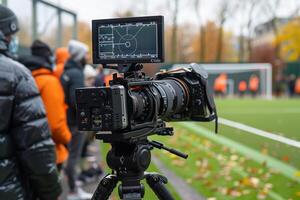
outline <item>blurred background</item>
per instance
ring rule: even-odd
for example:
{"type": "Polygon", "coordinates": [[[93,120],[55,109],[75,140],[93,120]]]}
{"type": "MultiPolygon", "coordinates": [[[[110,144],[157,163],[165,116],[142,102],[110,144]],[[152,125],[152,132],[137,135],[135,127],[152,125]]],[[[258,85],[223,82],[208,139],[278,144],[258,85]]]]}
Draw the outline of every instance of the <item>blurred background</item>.
{"type": "MultiPolygon", "coordinates": [[[[165,48],[166,62],[159,65],[145,65],[145,71],[151,76],[161,69],[173,69],[191,62],[202,63],[210,75],[209,79],[211,90],[215,92],[217,98],[216,103],[221,117],[219,135],[214,135],[212,125],[200,123],[173,123],[176,129],[176,135],[170,139],[158,138],[168,145],[182,150],[191,155],[187,161],[154,150],[156,162],[150,168],[156,171],[170,172],[175,178],[171,184],[171,189],[178,199],[188,199],[176,185],[182,183],[196,195],[193,199],[269,199],[284,200],[300,199],[300,79],[300,0],[111,0],[107,1],[91,0],[0,0],[1,3],[6,5],[16,12],[22,27],[18,35],[21,46],[19,54],[28,54],[30,45],[37,37],[48,43],[53,49],[66,45],[70,39],[77,39],[85,43],[91,48],[91,19],[153,15],[163,15],[165,19],[165,48]]],[[[101,153],[104,157],[109,146],[101,144],[101,153]]],[[[146,199],[155,199],[154,195],[146,193],[146,199]]]]}
{"type": "MultiPolygon", "coordinates": [[[[54,48],[66,45],[71,38],[76,38],[86,43],[91,47],[91,20],[105,18],[150,15],[165,15],[165,47],[166,61],[162,67],[166,69],[171,68],[173,64],[194,62],[209,63],[271,63],[272,72],[257,73],[260,69],[253,70],[244,69],[244,73],[240,72],[248,80],[253,72],[257,74],[259,79],[269,79],[260,82],[261,86],[259,92],[270,97],[272,90],[277,96],[290,94],[287,82],[291,79],[295,79],[300,75],[299,64],[300,49],[298,45],[300,38],[300,20],[299,16],[300,2],[296,0],[266,0],[262,1],[256,0],[173,0],[133,0],[89,1],[85,2],[78,0],[49,0],[45,1],[35,0],[0,0],[16,12],[21,22],[21,31],[19,35],[19,39],[22,46],[21,53],[26,54],[26,49],[33,40],[38,38],[48,42],[54,48]]],[[[238,84],[243,79],[232,76],[236,71],[228,73],[229,84],[228,89],[229,95],[239,93],[238,84]]],[[[146,70],[150,74],[154,74],[160,66],[152,67],[146,70]]],[[[266,66],[263,70],[268,70],[266,66]]]]}

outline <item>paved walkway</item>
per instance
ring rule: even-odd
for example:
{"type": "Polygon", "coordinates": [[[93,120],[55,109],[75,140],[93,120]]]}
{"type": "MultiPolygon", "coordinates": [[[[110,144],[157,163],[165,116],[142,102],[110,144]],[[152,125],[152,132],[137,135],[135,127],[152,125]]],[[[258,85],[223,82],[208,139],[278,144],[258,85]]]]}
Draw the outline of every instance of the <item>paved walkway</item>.
{"type": "Polygon", "coordinates": [[[152,161],[160,171],[161,173],[162,174],[168,178],[168,184],[171,184],[176,191],[178,193],[182,200],[205,200],[205,198],[201,196],[182,179],[176,175],[164,166],[159,159],[153,156],[152,157],[152,161]]]}

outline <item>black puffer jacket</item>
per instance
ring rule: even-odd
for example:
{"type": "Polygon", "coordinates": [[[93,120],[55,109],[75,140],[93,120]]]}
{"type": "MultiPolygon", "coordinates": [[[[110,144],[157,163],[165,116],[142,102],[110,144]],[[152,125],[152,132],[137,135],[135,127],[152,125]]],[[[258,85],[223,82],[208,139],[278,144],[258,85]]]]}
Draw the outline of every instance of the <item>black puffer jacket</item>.
{"type": "Polygon", "coordinates": [[[71,59],[69,59],[66,64],[64,68],[64,71],[61,77],[61,83],[62,83],[65,95],[65,101],[68,106],[67,114],[68,124],[72,126],[75,126],[77,121],[76,120],[76,115],[75,94],[75,89],[78,88],[84,87],[84,79],[83,68],[84,68],[80,63],[76,62],[71,59]]]}
{"type": "Polygon", "coordinates": [[[0,199],[9,200],[47,199],[51,200],[56,199],[61,192],[61,188],[58,179],[55,161],[54,145],[50,134],[43,104],[33,79],[29,71],[22,65],[5,56],[5,43],[0,33],[0,199]]]}

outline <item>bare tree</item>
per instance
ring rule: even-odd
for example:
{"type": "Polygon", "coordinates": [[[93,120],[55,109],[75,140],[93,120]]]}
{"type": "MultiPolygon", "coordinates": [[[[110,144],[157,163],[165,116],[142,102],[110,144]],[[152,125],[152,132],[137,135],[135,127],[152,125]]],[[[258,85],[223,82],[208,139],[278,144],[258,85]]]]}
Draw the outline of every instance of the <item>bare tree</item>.
{"type": "Polygon", "coordinates": [[[172,13],[172,35],[171,42],[172,40],[171,49],[171,59],[173,62],[177,60],[177,41],[178,23],[179,5],[179,0],[169,0],[169,7],[171,7],[172,13]],[[173,7],[172,5],[173,3],[173,7]]]}
{"type": "Polygon", "coordinates": [[[223,27],[227,17],[227,15],[229,3],[227,0],[223,1],[222,2],[218,18],[219,18],[219,26],[218,41],[217,46],[216,61],[219,62],[220,62],[222,57],[223,41],[223,27]]]}
{"type": "MultiPolygon", "coordinates": [[[[263,8],[265,12],[271,19],[271,26],[275,37],[276,39],[279,33],[278,20],[278,10],[280,7],[281,0],[266,0],[263,8]]],[[[275,53],[276,59],[280,59],[280,44],[275,44],[275,53]]]]}
{"type": "Polygon", "coordinates": [[[223,44],[223,28],[226,21],[230,15],[232,10],[233,12],[237,7],[235,6],[237,6],[236,2],[227,0],[223,0],[221,4],[220,10],[218,14],[219,27],[218,36],[217,50],[216,57],[216,62],[220,62],[222,58],[223,44]]]}
{"type": "Polygon", "coordinates": [[[247,27],[248,35],[247,41],[248,45],[247,43],[248,51],[248,60],[249,60],[251,55],[252,49],[252,28],[254,16],[253,15],[256,5],[258,5],[258,0],[251,0],[250,2],[249,0],[250,7],[248,11],[247,27]]]}
{"type": "Polygon", "coordinates": [[[245,61],[244,60],[245,49],[244,45],[245,41],[244,43],[245,38],[244,36],[245,22],[244,15],[241,15],[241,12],[244,12],[247,6],[247,1],[243,0],[242,0],[238,2],[239,11],[241,11],[236,13],[240,16],[237,16],[243,19],[242,20],[240,27],[239,40],[239,47],[238,56],[239,62],[245,61]]]}
{"type": "Polygon", "coordinates": [[[199,26],[199,30],[200,52],[200,60],[201,62],[205,62],[205,27],[202,23],[201,12],[200,10],[201,6],[201,0],[194,0],[194,7],[196,15],[198,20],[199,26]]]}
{"type": "Polygon", "coordinates": [[[248,60],[249,60],[251,52],[252,52],[252,41],[253,25],[254,13],[255,9],[259,4],[259,0],[241,0],[238,2],[238,6],[240,11],[239,16],[242,20],[240,28],[239,45],[239,54],[238,52],[239,61],[241,62],[245,60],[245,51],[247,47],[248,52],[248,60]],[[247,42],[247,46],[246,48],[245,46],[245,42],[247,42]],[[244,33],[245,29],[247,32],[247,34],[244,33]]]}

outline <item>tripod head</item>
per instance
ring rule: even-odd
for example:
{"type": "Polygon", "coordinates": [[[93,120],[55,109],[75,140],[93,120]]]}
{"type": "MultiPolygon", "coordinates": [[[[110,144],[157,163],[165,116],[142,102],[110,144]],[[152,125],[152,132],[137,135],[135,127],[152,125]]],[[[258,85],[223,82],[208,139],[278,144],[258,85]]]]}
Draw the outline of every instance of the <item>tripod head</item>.
{"type": "Polygon", "coordinates": [[[140,200],[143,198],[145,191],[143,184],[141,184],[141,180],[145,178],[150,186],[159,198],[165,200],[173,200],[173,198],[164,186],[167,182],[167,178],[158,174],[144,172],[149,166],[151,162],[151,151],[155,148],[167,150],[169,152],[178,156],[186,159],[188,155],[171,148],[166,147],[161,143],[154,141],[150,141],[146,138],[135,142],[122,141],[124,142],[112,142],[111,144],[112,148],[108,153],[106,158],[108,166],[112,169],[112,173],[104,178],[100,183],[91,200],[107,200],[119,180],[121,183],[118,189],[120,198],[124,200],[126,199],[135,200],[140,200]]]}

